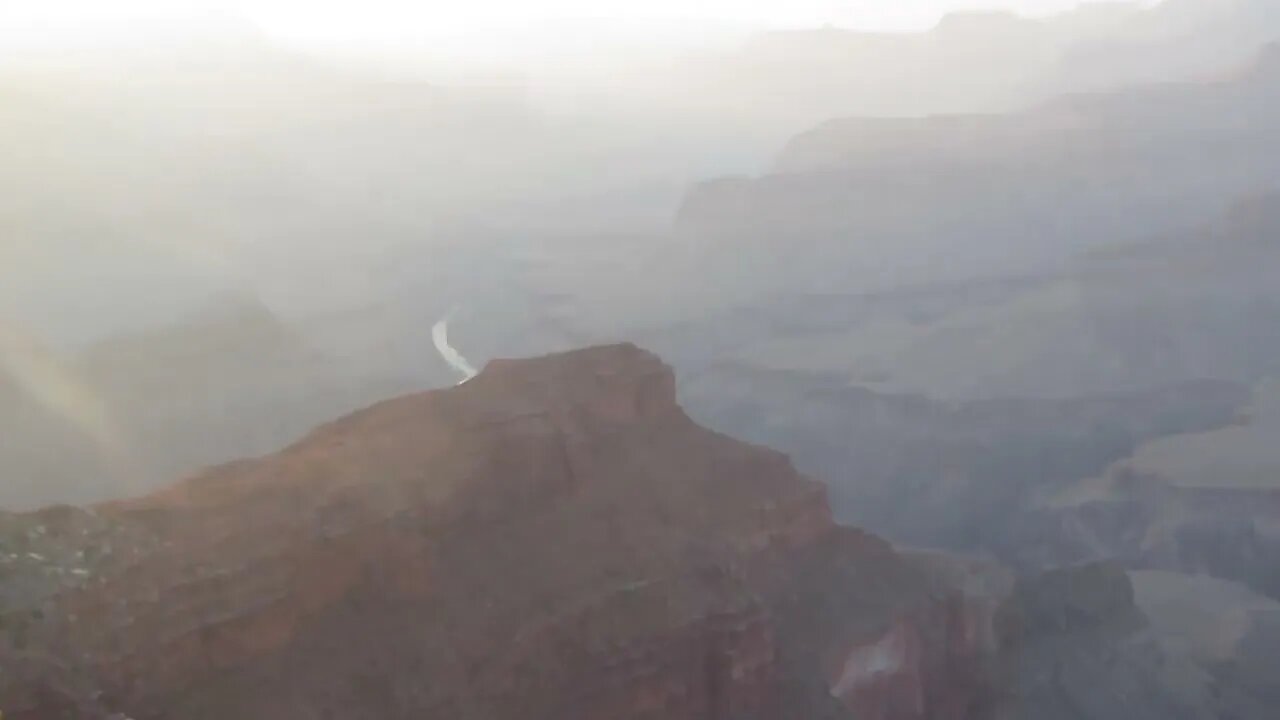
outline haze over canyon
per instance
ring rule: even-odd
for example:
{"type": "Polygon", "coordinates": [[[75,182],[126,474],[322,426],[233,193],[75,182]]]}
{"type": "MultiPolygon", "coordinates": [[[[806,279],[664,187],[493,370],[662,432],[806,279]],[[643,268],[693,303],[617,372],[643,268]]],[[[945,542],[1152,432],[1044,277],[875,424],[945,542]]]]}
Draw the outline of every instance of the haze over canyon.
{"type": "MultiPolygon", "coordinates": [[[[1169,0],[958,9],[927,3],[821,11],[768,5],[672,20],[664,6],[578,16],[553,3],[493,17],[404,15],[399,41],[360,33],[390,7],[290,9],[297,26],[229,6],[98,29],[93,10],[64,5],[92,34],[75,36],[15,13],[0,40],[0,713],[7,720],[391,719],[830,720],[1271,720],[1280,704],[1280,136],[1280,6],[1273,0],[1169,0]],[[337,16],[353,18],[344,44],[303,35],[337,16]],[[559,27],[550,45],[516,43],[524,24],[559,27]]],[[[152,10],[139,0],[110,17],[152,10]]]]}

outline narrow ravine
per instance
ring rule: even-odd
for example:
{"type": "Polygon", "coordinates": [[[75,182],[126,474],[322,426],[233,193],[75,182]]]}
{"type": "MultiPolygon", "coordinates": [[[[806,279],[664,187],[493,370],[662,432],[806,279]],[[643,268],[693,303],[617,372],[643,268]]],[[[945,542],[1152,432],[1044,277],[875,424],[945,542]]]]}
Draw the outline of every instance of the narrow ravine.
{"type": "Polygon", "coordinates": [[[449,344],[448,337],[448,322],[457,309],[451,311],[434,325],[432,329],[432,337],[434,345],[440,355],[448,365],[464,377],[456,384],[460,385],[465,383],[477,375],[478,371],[465,357],[449,344]]]}

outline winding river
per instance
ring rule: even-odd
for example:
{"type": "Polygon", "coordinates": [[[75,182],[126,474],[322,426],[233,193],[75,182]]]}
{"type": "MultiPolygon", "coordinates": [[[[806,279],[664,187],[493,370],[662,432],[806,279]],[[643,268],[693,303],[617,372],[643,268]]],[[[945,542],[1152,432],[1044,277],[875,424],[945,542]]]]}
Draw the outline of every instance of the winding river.
{"type": "Polygon", "coordinates": [[[432,331],[432,337],[435,348],[447,364],[464,377],[457,384],[463,384],[475,377],[478,372],[474,366],[469,363],[465,357],[449,344],[448,337],[448,324],[456,309],[434,324],[432,331]]]}

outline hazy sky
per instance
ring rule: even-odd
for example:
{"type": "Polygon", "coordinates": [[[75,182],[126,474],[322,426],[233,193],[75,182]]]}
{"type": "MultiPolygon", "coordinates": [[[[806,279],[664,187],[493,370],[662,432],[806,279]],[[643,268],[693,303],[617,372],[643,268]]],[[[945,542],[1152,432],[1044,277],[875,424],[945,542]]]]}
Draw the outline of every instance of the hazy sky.
{"type": "Polygon", "coordinates": [[[867,29],[909,30],[927,28],[949,9],[1002,8],[1029,14],[1046,14],[1071,8],[1078,0],[339,0],[0,0],[0,42],[38,45],[88,37],[103,28],[127,26],[134,29],[200,11],[217,10],[241,14],[276,36],[305,41],[372,42],[400,39],[484,34],[517,36],[546,32],[564,32],[565,20],[594,20],[614,23],[665,24],[684,19],[738,26],[794,27],[830,24],[867,29]]]}

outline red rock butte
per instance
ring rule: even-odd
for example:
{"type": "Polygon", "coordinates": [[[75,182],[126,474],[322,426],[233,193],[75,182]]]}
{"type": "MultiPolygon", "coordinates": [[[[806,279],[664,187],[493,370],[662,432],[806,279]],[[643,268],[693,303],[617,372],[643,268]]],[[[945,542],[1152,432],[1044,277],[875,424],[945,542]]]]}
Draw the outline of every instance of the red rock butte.
{"type": "Polygon", "coordinates": [[[83,510],[63,509],[5,519],[28,528],[39,519],[40,538],[98,548],[74,576],[45,595],[21,647],[0,643],[0,659],[18,670],[0,681],[7,716],[18,720],[120,712],[135,718],[534,718],[665,719],[834,717],[851,708],[870,718],[960,718],[980,693],[970,662],[983,642],[972,612],[927,566],[900,556],[878,538],[832,524],[823,486],[796,473],[786,456],[700,428],[677,405],[673,372],[655,356],[632,345],[615,345],[526,360],[496,360],[466,385],[389,400],[331,423],[276,454],[217,467],[147,496],[83,510]]]}

